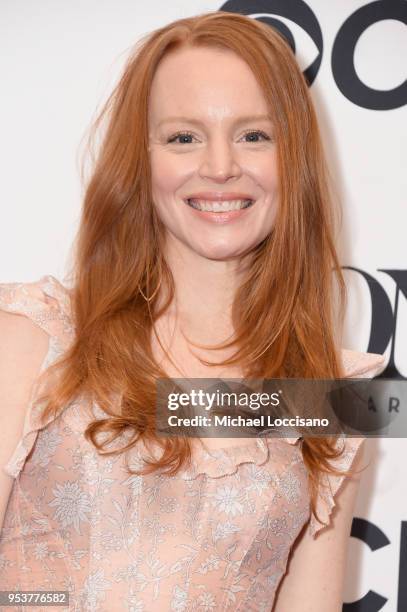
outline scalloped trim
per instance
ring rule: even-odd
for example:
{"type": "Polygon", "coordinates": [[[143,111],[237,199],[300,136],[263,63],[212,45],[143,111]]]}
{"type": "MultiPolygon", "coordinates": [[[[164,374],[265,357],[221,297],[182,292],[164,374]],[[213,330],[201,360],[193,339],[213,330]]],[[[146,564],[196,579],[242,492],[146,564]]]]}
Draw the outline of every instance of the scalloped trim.
{"type": "MultiPolygon", "coordinates": [[[[324,483],[322,490],[320,489],[316,507],[318,515],[327,524],[323,524],[318,521],[314,515],[310,516],[309,531],[313,536],[324,528],[329,526],[331,513],[336,505],[336,497],[342,486],[346,478],[345,476],[341,476],[329,475],[323,472],[322,479],[324,483]]],[[[344,440],[345,450],[343,454],[333,465],[339,469],[347,469],[351,466],[356,455],[361,445],[367,438],[348,438],[338,438],[344,440]]]]}
{"type": "Polygon", "coordinates": [[[71,308],[70,293],[67,287],[66,287],[55,277],[51,275],[45,275],[40,279],[38,283],[41,287],[45,294],[56,299],[58,303],[60,310],[71,320],[72,313],[71,308]]]}
{"type": "Polygon", "coordinates": [[[43,293],[46,297],[50,297],[57,301],[57,305],[55,308],[58,315],[59,329],[55,331],[54,335],[57,337],[62,350],[66,349],[71,343],[74,338],[75,332],[75,327],[72,320],[72,309],[69,290],[58,280],[54,277],[50,275],[42,277],[38,283],[43,293]]]}
{"type": "Polygon", "coordinates": [[[257,465],[262,465],[269,459],[269,447],[265,440],[255,439],[253,442],[245,445],[237,445],[209,451],[201,447],[194,450],[194,458],[189,467],[184,469],[180,475],[183,480],[191,480],[196,478],[200,475],[206,475],[212,478],[218,478],[227,475],[233,475],[237,470],[239,465],[246,463],[253,463],[257,465]]]}

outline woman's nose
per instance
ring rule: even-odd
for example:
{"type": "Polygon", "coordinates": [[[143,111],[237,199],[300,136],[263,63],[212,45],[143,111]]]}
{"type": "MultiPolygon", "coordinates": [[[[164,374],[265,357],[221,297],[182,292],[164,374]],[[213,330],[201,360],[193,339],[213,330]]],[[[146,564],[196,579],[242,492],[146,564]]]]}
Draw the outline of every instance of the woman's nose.
{"type": "Polygon", "coordinates": [[[232,177],[241,175],[241,169],[237,159],[237,156],[232,144],[222,138],[218,138],[209,145],[204,148],[199,171],[201,177],[216,180],[225,180],[232,177]]]}

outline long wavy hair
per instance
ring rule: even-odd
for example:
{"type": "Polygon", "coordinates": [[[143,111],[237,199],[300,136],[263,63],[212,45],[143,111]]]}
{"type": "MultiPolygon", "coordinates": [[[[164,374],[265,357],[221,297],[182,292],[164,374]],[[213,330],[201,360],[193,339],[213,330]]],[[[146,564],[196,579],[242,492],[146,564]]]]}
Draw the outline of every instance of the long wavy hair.
{"type": "MultiPolygon", "coordinates": [[[[140,440],[158,445],[161,455],[147,459],[142,469],[131,472],[144,474],[159,470],[172,476],[191,459],[193,449],[187,437],[158,437],[155,428],[156,379],[168,376],[155,362],[150,342],[156,319],[167,311],[174,297],[174,280],[162,252],[164,229],[153,204],[148,146],[148,104],[152,81],[159,62],[166,55],[181,48],[206,47],[231,50],[248,64],[260,85],[275,126],[279,183],[279,208],[272,233],[252,252],[252,264],[235,294],[232,312],[234,338],[220,348],[235,347],[234,354],[221,365],[239,364],[246,376],[270,378],[336,378],[345,376],[334,331],[342,327],[347,292],[334,244],[336,217],[316,117],[306,82],[287,43],[276,30],[258,21],[238,14],[217,11],[175,21],[143,37],[132,49],[120,79],[90,129],[89,151],[99,131],[103,132],[86,187],[78,232],[74,243],[70,293],[75,336],[67,351],[45,372],[58,371],[57,380],[41,399],[46,401],[42,415],[44,420],[81,394],[98,403],[109,417],[90,422],[84,434],[102,455],[128,451],[140,440]],[[120,438],[124,432],[130,433],[127,443],[114,450],[105,450],[108,443],[120,438]],[[159,289],[166,289],[166,298],[158,309],[159,289]],[[120,412],[113,408],[112,397],[121,397],[120,412]],[[103,442],[96,438],[103,431],[106,435],[103,442]]],[[[312,511],[316,516],[316,500],[321,473],[351,474],[353,470],[338,471],[329,460],[341,456],[335,436],[322,438],[304,437],[301,449],[309,477],[312,511]]],[[[208,366],[216,363],[202,360],[208,366]]]]}

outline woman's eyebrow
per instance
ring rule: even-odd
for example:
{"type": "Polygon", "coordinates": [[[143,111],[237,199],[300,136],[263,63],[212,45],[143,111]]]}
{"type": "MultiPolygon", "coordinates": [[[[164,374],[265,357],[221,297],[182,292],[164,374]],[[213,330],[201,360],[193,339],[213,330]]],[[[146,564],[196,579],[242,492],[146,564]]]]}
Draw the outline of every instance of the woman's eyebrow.
{"type": "MultiPolygon", "coordinates": [[[[198,119],[190,117],[184,116],[172,116],[162,120],[158,123],[158,127],[166,123],[179,122],[185,122],[196,125],[203,125],[204,122],[198,119]]],[[[269,115],[262,114],[258,115],[250,115],[244,116],[237,118],[234,122],[236,125],[244,123],[254,122],[259,121],[272,121],[271,116],[269,115]]]]}

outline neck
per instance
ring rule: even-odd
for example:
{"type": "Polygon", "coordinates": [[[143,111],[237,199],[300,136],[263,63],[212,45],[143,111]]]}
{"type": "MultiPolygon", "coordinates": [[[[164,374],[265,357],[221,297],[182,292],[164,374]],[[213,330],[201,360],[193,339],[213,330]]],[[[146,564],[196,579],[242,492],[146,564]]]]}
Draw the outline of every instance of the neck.
{"type": "Polygon", "coordinates": [[[226,261],[208,259],[191,250],[180,242],[167,244],[165,256],[173,276],[175,285],[175,299],[168,312],[171,318],[176,317],[178,324],[187,336],[191,333],[191,338],[198,342],[209,343],[215,338],[223,340],[233,332],[232,325],[231,312],[234,295],[242,277],[244,267],[241,260],[233,259],[226,261]]]}

